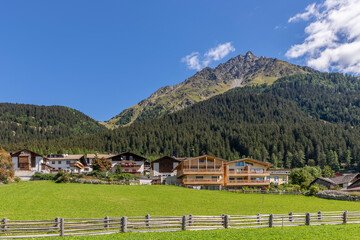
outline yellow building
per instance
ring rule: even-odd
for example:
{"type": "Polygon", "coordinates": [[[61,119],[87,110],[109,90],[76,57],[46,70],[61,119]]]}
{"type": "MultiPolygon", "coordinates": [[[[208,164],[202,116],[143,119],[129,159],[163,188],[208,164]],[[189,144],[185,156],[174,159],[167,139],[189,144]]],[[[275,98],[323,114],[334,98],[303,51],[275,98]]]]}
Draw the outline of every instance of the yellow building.
{"type": "Polygon", "coordinates": [[[275,185],[288,184],[289,182],[289,175],[291,170],[289,169],[271,169],[270,172],[270,183],[274,183],[275,185]]]}

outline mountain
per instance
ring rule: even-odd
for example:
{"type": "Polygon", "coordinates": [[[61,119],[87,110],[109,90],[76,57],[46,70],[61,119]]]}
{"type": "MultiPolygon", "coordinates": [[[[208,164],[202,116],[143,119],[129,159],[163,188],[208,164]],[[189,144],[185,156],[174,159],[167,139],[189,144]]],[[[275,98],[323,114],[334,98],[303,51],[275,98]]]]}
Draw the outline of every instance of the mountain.
{"type": "Polygon", "coordinates": [[[333,73],[316,73],[290,76],[279,79],[272,85],[248,86],[233,89],[223,94],[211,98],[179,111],[154,119],[135,122],[128,127],[109,130],[96,134],[72,138],[65,138],[47,141],[29,141],[19,144],[9,144],[5,149],[10,150],[25,146],[31,149],[36,149],[46,152],[53,152],[60,148],[71,152],[84,152],[88,151],[109,152],[115,152],[131,151],[147,156],[159,156],[163,155],[178,156],[196,156],[206,154],[214,155],[229,160],[234,160],[244,156],[271,162],[278,167],[292,168],[307,165],[331,166],[334,170],[338,170],[340,162],[351,168],[357,166],[360,159],[360,88],[360,82],[357,78],[333,73]]]}
{"type": "Polygon", "coordinates": [[[98,133],[106,129],[106,128],[93,119],[78,111],[67,107],[59,106],[42,106],[23,104],[0,103],[0,140],[1,144],[20,142],[31,140],[56,139],[62,137],[80,136],[93,133],[98,133]]]}
{"type": "Polygon", "coordinates": [[[232,58],[223,64],[221,64],[214,68],[205,68],[183,82],[173,86],[166,86],[161,88],[155,92],[148,98],[133,106],[125,110],[104,124],[109,126],[114,125],[128,125],[136,121],[156,118],[185,108],[194,104],[208,99],[213,96],[221,94],[233,88],[248,85],[255,85],[264,83],[271,84],[277,79],[286,76],[297,74],[312,73],[316,71],[308,67],[297,66],[278,59],[262,57],[257,57],[249,51],[245,56],[242,55],[232,58]]]}

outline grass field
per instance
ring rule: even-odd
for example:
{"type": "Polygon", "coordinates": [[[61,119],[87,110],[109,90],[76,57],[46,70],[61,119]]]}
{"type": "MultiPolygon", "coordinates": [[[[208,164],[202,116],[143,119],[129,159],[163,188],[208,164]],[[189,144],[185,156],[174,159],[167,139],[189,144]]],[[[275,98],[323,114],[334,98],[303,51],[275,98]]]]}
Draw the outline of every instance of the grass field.
{"type": "Polygon", "coordinates": [[[35,181],[33,182],[24,182],[5,185],[0,185],[0,218],[6,217],[10,219],[52,219],[56,217],[73,218],[100,217],[140,216],[144,216],[148,213],[152,215],[185,215],[189,214],[200,215],[219,215],[224,213],[228,214],[285,213],[291,212],[300,213],[322,211],[334,211],[347,210],[351,211],[360,210],[360,202],[341,201],[320,199],[313,197],[286,195],[243,194],[220,191],[195,190],[172,186],[128,186],[106,185],[72,184],[58,184],[47,181],[35,181]]]}
{"type": "Polygon", "coordinates": [[[178,239],[182,240],[195,239],[225,239],[229,240],[234,239],[264,239],[268,240],[283,239],[322,239],[326,240],[331,239],[360,239],[360,225],[358,224],[348,225],[334,225],[312,226],[286,227],[283,229],[279,228],[247,229],[234,230],[230,229],[226,230],[192,231],[161,233],[135,233],[117,234],[97,236],[71,237],[66,237],[46,238],[50,240],[96,240],[120,240],[124,239],[129,240],[148,239],[146,240],[178,239]]]}

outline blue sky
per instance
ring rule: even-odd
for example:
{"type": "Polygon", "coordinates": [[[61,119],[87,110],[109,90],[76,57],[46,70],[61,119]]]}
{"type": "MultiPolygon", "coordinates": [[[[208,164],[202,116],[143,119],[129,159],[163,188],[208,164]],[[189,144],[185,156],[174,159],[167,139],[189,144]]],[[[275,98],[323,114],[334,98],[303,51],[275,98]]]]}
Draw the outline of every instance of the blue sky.
{"type": "MultiPolygon", "coordinates": [[[[306,7],[315,1],[282,0],[224,1],[199,0],[193,1],[147,1],[100,1],[80,0],[72,1],[2,0],[0,4],[0,82],[1,89],[0,102],[24,103],[42,105],[62,105],[71,107],[81,111],[97,120],[107,120],[143,99],[162,86],[176,84],[193,75],[197,70],[188,68],[182,59],[193,52],[197,52],[201,55],[221,44],[230,42],[234,50],[220,60],[210,62],[208,66],[213,67],[239,54],[245,54],[249,49],[256,55],[282,59],[298,64],[307,65],[304,56],[290,58],[292,53],[285,54],[294,44],[302,44],[308,35],[303,29],[308,25],[308,21],[287,22],[290,18],[305,11],[306,7]]],[[[308,20],[306,16],[297,16],[303,20],[308,20]]]]}

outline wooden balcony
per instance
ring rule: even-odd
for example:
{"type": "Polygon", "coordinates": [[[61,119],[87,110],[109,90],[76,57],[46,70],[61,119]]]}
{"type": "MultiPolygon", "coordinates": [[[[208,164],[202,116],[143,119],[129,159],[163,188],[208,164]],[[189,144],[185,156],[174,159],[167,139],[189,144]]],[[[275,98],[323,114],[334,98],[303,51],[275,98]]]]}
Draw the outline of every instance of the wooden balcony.
{"type": "Polygon", "coordinates": [[[270,175],[270,171],[245,171],[247,170],[242,171],[232,170],[228,170],[227,173],[228,176],[268,176],[270,175]]]}
{"type": "Polygon", "coordinates": [[[177,175],[179,177],[185,175],[221,175],[225,172],[224,171],[223,169],[180,169],[182,170],[178,170],[177,175]]]}
{"type": "Polygon", "coordinates": [[[229,186],[257,186],[255,185],[261,186],[268,185],[270,184],[270,180],[228,180],[226,185],[229,186]]]}
{"type": "Polygon", "coordinates": [[[187,178],[183,179],[183,184],[188,185],[223,185],[224,182],[223,179],[185,179],[187,178]]]}

